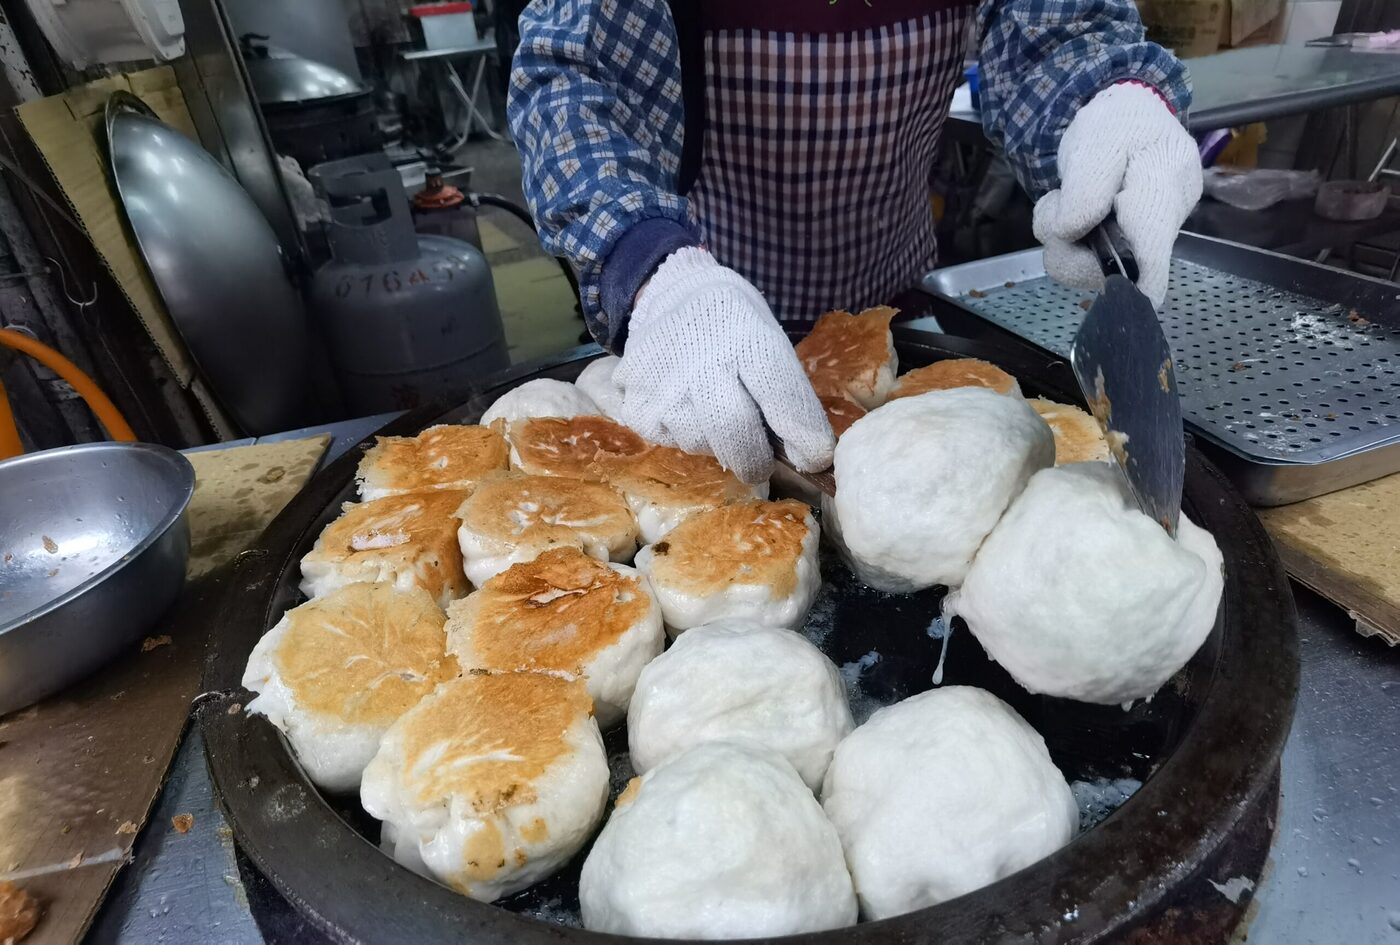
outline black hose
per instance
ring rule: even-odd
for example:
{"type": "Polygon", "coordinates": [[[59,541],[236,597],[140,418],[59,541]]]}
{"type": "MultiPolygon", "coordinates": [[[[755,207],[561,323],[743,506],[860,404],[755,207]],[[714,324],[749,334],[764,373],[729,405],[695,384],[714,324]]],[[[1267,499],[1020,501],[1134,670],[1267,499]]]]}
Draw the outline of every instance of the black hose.
{"type": "MultiPolygon", "coordinates": [[[[472,197],[477,203],[495,207],[505,210],[518,218],[530,227],[531,231],[537,233],[534,221],[528,210],[516,203],[502,196],[495,194],[473,193],[472,197]]],[[[579,284],[571,266],[563,258],[555,257],[578,302],[581,306],[581,297],[579,284]]]]}
{"type": "Polygon", "coordinates": [[[532,217],[527,209],[516,203],[500,195],[483,193],[474,193],[470,196],[478,203],[497,207],[513,214],[528,226],[534,232],[536,228],[532,217]]]}

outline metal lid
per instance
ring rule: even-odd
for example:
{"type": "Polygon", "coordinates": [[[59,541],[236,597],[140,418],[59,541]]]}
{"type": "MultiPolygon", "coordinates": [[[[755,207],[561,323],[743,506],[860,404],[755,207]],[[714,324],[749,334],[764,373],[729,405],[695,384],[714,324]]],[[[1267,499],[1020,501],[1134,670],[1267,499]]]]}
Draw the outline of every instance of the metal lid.
{"type": "Polygon", "coordinates": [[[255,34],[248,34],[240,39],[246,65],[256,99],[263,105],[293,104],[361,94],[369,89],[345,73],[328,65],[299,56],[283,48],[262,42],[266,39],[255,34]]]}
{"type": "Polygon", "coordinates": [[[160,121],[140,99],[120,90],[107,99],[106,122],[111,170],[123,206],[143,256],[168,311],[213,392],[245,432],[259,436],[307,423],[309,331],[301,299],[285,268],[276,234],[237,179],[197,143],[160,121]]]}

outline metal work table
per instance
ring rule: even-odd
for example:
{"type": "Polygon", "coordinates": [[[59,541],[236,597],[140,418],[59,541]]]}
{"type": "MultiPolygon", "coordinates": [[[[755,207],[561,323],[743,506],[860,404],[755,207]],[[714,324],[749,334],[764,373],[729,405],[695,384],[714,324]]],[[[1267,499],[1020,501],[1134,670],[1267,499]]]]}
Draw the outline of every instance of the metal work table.
{"type": "MultiPolygon", "coordinates": [[[[1248,938],[1273,945],[1397,945],[1400,941],[1400,687],[1400,649],[1355,634],[1352,620],[1342,611],[1308,591],[1298,588],[1302,666],[1296,718],[1283,754],[1280,816],[1270,861],[1250,911],[1248,938]]],[[[212,945],[316,945],[328,941],[308,925],[240,858],[213,796],[198,730],[191,730],[178,751],[168,782],[134,850],[134,861],[120,874],[89,935],[89,942],[139,945],[205,943],[212,945]],[[183,836],[165,828],[176,813],[193,813],[195,827],[183,836]]],[[[328,431],[336,437],[324,461],[328,462],[390,419],[382,416],[263,438],[263,442],[328,431]]],[[[1226,895],[1228,877],[1216,877],[1226,895]]]]}
{"type": "Polygon", "coordinates": [[[494,36],[488,33],[472,44],[448,48],[414,50],[402,53],[402,58],[409,62],[424,61],[437,64],[444,79],[460,101],[466,113],[462,129],[457,137],[440,144],[438,148],[451,152],[466,142],[473,130],[478,128],[491,138],[498,141],[505,140],[493,128],[491,122],[478,105],[482,83],[488,59],[498,52],[494,36]],[[474,60],[470,78],[465,85],[453,62],[458,59],[474,60]]]}
{"type": "Polygon", "coordinates": [[[1188,125],[1194,133],[1375,100],[1400,93],[1400,57],[1392,53],[1356,51],[1348,48],[1323,48],[1271,45],[1227,51],[1187,61],[1194,90],[1188,125]]]}
{"type": "MultiPolygon", "coordinates": [[[[1193,87],[1193,102],[1186,121],[1191,132],[1201,132],[1365,102],[1400,93],[1400,54],[1356,51],[1351,49],[1269,45],[1227,51],[1186,61],[1193,87]]],[[[972,108],[949,112],[950,121],[980,126],[980,113],[972,108]]]]}
{"type": "Polygon", "coordinates": [[[429,60],[456,57],[468,57],[495,52],[496,47],[494,38],[489,34],[480,38],[475,42],[467,45],[441,48],[412,50],[402,53],[402,58],[408,61],[429,60]]]}
{"type": "Polygon", "coordinates": [[[1400,230],[1400,209],[1388,208],[1377,219],[1351,222],[1331,221],[1314,213],[1314,199],[1310,197],[1299,200],[1284,201],[1260,211],[1243,210],[1209,198],[1203,199],[1192,212],[1182,228],[1188,232],[1224,239],[1301,258],[1315,258],[1322,250],[1349,245],[1400,230]]]}

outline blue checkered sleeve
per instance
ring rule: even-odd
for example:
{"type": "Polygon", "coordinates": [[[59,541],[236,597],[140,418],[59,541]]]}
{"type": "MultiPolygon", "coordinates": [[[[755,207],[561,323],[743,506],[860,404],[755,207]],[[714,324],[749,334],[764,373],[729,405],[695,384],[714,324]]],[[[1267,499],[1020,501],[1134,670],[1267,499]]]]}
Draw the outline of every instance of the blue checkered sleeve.
{"type": "Polygon", "coordinates": [[[1003,148],[1019,180],[1034,197],[1058,186],[1057,153],[1061,134],[1080,107],[1101,90],[1119,81],[1136,80],[1156,88],[1183,119],[1190,103],[1189,79],[1184,65],[1165,49],[1144,39],[1144,28],[1132,0],[979,0],[980,115],[989,138],[1003,148]]]}
{"type": "Polygon", "coordinates": [[[578,272],[585,318],[593,334],[609,349],[620,349],[631,297],[616,313],[606,311],[603,267],[621,239],[644,221],[648,232],[661,235],[646,241],[649,247],[697,242],[686,201],[675,193],[681,154],[684,119],[679,52],[675,29],[665,0],[533,0],[520,17],[520,45],[513,64],[508,111],[513,134],[523,162],[523,189],[547,251],[568,258],[578,272]]]}

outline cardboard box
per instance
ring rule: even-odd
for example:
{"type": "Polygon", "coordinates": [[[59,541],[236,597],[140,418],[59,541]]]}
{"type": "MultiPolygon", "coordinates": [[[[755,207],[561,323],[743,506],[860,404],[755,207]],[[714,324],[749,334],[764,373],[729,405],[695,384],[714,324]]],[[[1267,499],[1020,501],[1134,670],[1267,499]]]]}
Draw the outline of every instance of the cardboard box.
{"type": "Polygon", "coordinates": [[[1222,35],[1228,27],[1229,7],[1228,0],[1142,0],[1139,7],[1149,39],[1173,51],[1182,59],[1211,54],[1220,48],[1222,35]]]}
{"type": "Polygon", "coordinates": [[[1173,51],[1181,58],[1192,58],[1239,46],[1258,44],[1261,40],[1270,41],[1277,25],[1282,23],[1284,0],[1140,0],[1139,9],[1147,30],[1148,38],[1173,51]]]}
{"type": "Polygon", "coordinates": [[[1229,45],[1233,48],[1273,41],[1277,27],[1281,27],[1284,13],[1284,0],[1230,0],[1229,45]]]}

